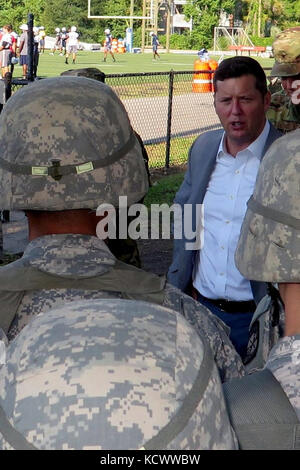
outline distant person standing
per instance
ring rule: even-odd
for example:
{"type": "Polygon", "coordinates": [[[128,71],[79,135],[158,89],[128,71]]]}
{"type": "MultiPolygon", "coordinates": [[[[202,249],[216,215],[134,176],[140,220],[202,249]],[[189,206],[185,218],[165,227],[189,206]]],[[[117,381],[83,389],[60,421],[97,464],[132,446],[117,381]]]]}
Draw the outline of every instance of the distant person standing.
{"type": "Polygon", "coordinates": [[[77,32],[77,28],[74,26],[72,26],[70,32],[68,33],[67,46],[67,51],[66,56],[65,63],[68,64],[68,58],[71,53],[72,55],[72,63],[75,64],[78,47],[78,39],[79,35],[77,32]]]}
{"type": "Polygon", "coordinates": [[[11,33],[12,29],[10,25],[4,25],[3,28],[3,33],[1,37],[0,43],[1,59],[1,67],[2,77],[4,78],[7,72],[9,72],[9,68],[12,55],[12,46],[13,38],[11,33]]]}
{"type": "Polygon", "coordinates": [[[159,42],[158,37],[154,32],[150,32],[150,36],[152,40],[152,41],[153,59],[156,60],[156,57],[160,58],[160,56],[157,51],[158,47],[160,43],[159,42]]]}
{"type": "Polygon", "coordinates": [[[43,26],[40,26],[39,29],[39,51],[40,53],[44,53],[45,47],[45,38],[46,34],[43,26]]]}
{"type": "Polygon", "coordinates": [[[61,51],[60,55],[66,55],[67,50],[66,49],[67,45],[68,33],[66,28],[64,27],[62,27],[61,38],[61,51]]]}
{"type": "Polygon", "coordinates": [[[116,61],[116,60],[112,51],[112,39],[113,39],[111,34],[110,29],[105,29],[104,51],[104,55],[103,62],[106,62],[107,54],[110,53],[114,62],[116,61]]]}
{"type": "Polygon", "coordinates": [[[61,33],[60,28],[57,27],[55,30],[56,34],[54,47],[50,53],[50,55],[54,55],[54,54],[56,50],[61,51],[61,46],[62,42],[61,37],[61,33]]]}
{"type": "Polygon", "coordinates": [[[27,53],[28,49],[28,26],[27,24],[23,24],[19,27],[22,31],[20,38],[19,50],[20,62],[19,62],[22,67],[23,71],[23,79],[27,79],[28,59],[27,53]]]}

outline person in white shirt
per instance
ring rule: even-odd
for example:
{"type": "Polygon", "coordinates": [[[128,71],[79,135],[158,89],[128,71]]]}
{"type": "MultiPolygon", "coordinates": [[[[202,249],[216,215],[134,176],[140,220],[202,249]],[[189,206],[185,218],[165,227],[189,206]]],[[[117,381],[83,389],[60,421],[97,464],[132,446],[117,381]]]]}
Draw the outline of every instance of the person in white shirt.
{"type": "Polygon", "coordinates": [[[0,41],[1,60],[0,61],[1,63],[2,75],[3,79],[8,71],[9,73],[9,68],[12,55],[12,47],[13,43],[12,30],[10,25],[4,25],[3,28],[3,34],[0,41]]]}
{"type": "Polygon", "coordinates": [[[66,56],[65,63],[68,64],[68,59],[70,54],[72,54],[72,63],[75,64],[78,47],[78,39],[79,35],[77,32],[77,28],[74,26],[72,26],[70,32],[68,33],[67,46],[67,51],[66,56]]]}
{"type": "MultiPolygon", "coordinates": [[[[272,142],[281,135],[264,117],[270,102],[270,93],[268,92],[265,73],[257,61],[249,57],[236,57],[222,61],[214,76],[214,106],[224,129],[201,134],[190,149],[188,168],[184,181],[175,198],[175,203],[180,204],[184,212],[184,204],[191,204],[194,210],[197,205],[203,204],[204,210],[203,246],[191,250],[186,248],[186,238],[174,240],[173,261],[168,274],[168,281],[191,295],[206,306],[231,328],[230,338],[243,359],[246,354],[250,322],[258,302],[266,292],[266,284],[250,282],[241,275],[235,266],[234,255],[248,200],[252,194],[261,159],[272,142]]],[[[196,217],[193,213],[193,223],[196,228],[196,217]]]]}

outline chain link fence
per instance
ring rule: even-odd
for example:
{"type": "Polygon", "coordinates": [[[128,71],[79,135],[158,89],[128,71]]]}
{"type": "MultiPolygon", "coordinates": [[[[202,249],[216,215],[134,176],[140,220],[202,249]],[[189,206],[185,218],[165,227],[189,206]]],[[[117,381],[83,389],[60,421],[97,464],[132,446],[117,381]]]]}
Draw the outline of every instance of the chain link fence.
{"type": "Polygon", "coordinates": [[[220,127],[213,105],[213,94],[209,92],[203,93],[193,92],[193,81],[196,77],[201,77],[204,72],[198,71],[185,71],[177,72],[171,71],[169,72],[161,72],[137,74],[109,74],[105,76],[105,82],[111,86],[121,99],[129,115],[133,127],[140,135],[148,152],[150,168],[168,167],[186,162],[188,150],[195,137],[203,131],[220,127]]]}

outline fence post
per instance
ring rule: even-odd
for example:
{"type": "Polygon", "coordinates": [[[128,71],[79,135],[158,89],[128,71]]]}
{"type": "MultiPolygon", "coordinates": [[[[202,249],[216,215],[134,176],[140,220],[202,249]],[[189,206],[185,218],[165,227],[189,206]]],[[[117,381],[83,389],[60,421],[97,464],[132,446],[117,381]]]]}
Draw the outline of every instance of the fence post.
{"type": "Polygon", "coordinates": [[[28,47],[27,53],[28,61],[27,78],[30,82],[34,80],[34,71],[33,67],[34,53],[33,48],[34,50],[34,45],[33,40],[34,42],[33,33],[33,25],[34,15],[31,13],[29,13],[27,18],[28,30],[28,37],[27,35],[28,47]]]}
{"type": "Polygon", "coordinates": [[[166,146],[166,150],[165,167],[169,169],[170,157],[170,153],[171,135],[172,113],[173,98],[174,78],[174,72],[171,68],[169,75],[169,87],[168,108],[167,127],[166,146]]]}

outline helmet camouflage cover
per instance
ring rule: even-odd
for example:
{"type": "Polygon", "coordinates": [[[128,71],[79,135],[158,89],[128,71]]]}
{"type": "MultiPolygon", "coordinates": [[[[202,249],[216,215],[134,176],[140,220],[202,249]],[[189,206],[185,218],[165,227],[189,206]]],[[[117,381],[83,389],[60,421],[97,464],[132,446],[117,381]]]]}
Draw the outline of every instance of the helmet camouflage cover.
{"type": "Polygon", "coordinates": [[[0,208],[10,210],[62,210],[87,208],[92,209],[97,208],[99,204],[108,203],[117,206],[119,196],[123,195],[128,197],[128,205],[136,202],[144,196],[148,189],[148,180],[140,145],[132,130],[126,110],[117,96],[108,85],[83,77],[56,77],[35,82],[22,88],[9,99],[0,117],[0,181],[1,187],[0,208]]]}
{"type": "Polygon", "coordinates": [[[237,267],[247,279],[270,282],[300,282],[300,172],[300,128],[276,140],[269,149],[262,161],[258,175],[254,193],[248,203],[248,207],[242,227],[241,233],[235,257],[237,267]]]}
{"type": "MultiPolygon", "coordinates": [[[[56,309],[38,315],[6,349],[6,362],[0,369],[0,408],[11,426],[25,439],[25,443],[39,449],[107,449],[111,450],[130,449],[233,449],[236,445],[226,410],[219,376],[209,348],[189,323],[179,314],[167,308],[141,301],[103,299],[68,303],[56,309]]],[[[0,419],[0,449],[18,448],[10,434],[5,432],[5,421],[0,419]]]]}
{"type": "Polygon", "coordinates": [[[275,40],[273,44],[273,52],[275,60],[275,63],[271,72],[271,76],[277,76],[281,77],[288,76],[297,76],[300,72],[300,27],[293,27],[285,30],[278,35],[275,40]]]}
{"type": "Polygon", "coordinates": [[[89,67],[85,68],[79,69],[73,69],[65,71],[61,73],[61,76],[75,76],[80,77],[80,76],[89,78],[97,80],[104,82],[105,80],[105,75],[100,69],[89,67]]]}

